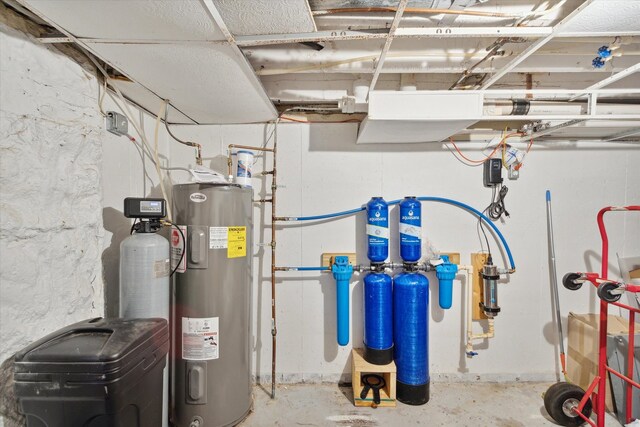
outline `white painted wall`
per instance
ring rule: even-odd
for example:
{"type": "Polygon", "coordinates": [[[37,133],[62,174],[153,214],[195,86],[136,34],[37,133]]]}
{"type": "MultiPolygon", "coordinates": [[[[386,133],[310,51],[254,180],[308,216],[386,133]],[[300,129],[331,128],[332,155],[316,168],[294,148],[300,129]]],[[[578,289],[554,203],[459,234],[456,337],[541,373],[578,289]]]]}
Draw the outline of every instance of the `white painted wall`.
{"type": "MultiPolygon", "coordinates": [[[[445,312],[432,304],[430,313],[431,371],[439,378],[479,380],[552,379],[556,366],[555,337],[550,300],[545,211],[545,189],[552,189],[559,275],[569,271],[599,271],[600,240],[595,221],[596,212],[605,205],[640,204],[640,151],[637,146],[583,143],[558,143],[534,146],[518,181],[506,183],[511,188],[505,204],[512,217],[499,226],[512,246],[518,272],[500,288],[503,311],[496,320],[496,339],[478,347],[480,355],[470,360],[464,356],[461,282],[455,282],[454,308],[445,312]]],[[[334,212],[359,206],[378,194],[389,200],[408,195],[437,195],[461,200],[481,209],[487,205],[492,193],[482,186],[482,169],[463,166],[439,145],[355,145],[357,124],[299,124],[283,123],[279,128],[279,172],[278,215],[293,216],[334,212]]],[[[349,372],[348,348],[339,348],[335,341],[335,293],[333,280],[328,274],[290,272],[278,274],[278,372],[281,382],[335,380],[349,372]]],[[[319,265],[322,252],[358,252],[358,262],[367,263],[363,214],[325,223],[283,226],[278,233],[278,265],[319,265]]],[[[424,235],[438,250],[462,252],[463,262],[470,262],[469,254],[480,249],[474,217],[451,206],[424,203],[424,235]]],[[[222,154],[229,143],[260,145],[271,130],[264,125],[176,127],[176,134],[204,143],[206,163],[224,171],[226,167],[222,154]]],[[[270,380],[270,315],[269,254],[255,247],[256,284],[255,371],[265,382],[270,380]]],[[[612,257],[617,252],[628,255],[640,253],[640,222],[636,216],[613,213],[606,221],[610,226],[612,257]]],[[[596,311],[595,290],[586,288],[574,293],[560,289],[563,313],[596,311]]],[[[362,282],[356,277],[352,289],[352,345],[362,345],[362,282]]],[[[259,223],[270,220],[269,213],[255,207],[256,242],[269,243],[270,230],[259,223]]],[[[170,155],[172,166],[193,164],[190,150],[171,142],[170,155]]],[[[256,193],[263,197],[271,181],[255,178],[256,193]]],[[[431,274],[432,301],[437,301],[437,282],[431,274]]],[[[396,261],[397,243],[394,238],[392,252],[396,261]]],[[[478,158],[480,152],[472,150],[466,154],[478,158]]],[[[614,256],[610,267],[618,270],[614,256]]]]}
{"type": "Polygon", "coordinates": [[[103,236],[101,211],[102,189],[101,175],[103,124],[96,107],[97,92],[96,80],[68,58],[3,25],[0,29],[0,338],[0,361],[35,340],[67,324],[103,314],[103,302],[101,257],[103,236]]]}

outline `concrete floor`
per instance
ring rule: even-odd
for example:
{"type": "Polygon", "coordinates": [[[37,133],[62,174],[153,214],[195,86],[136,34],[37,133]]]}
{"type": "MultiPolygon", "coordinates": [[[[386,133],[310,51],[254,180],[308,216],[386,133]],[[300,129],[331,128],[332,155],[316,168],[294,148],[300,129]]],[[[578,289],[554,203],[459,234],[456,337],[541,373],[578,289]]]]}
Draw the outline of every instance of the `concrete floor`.
{"type": "MultiPolygon", "coordinates": [[[[351,388],[327,384],[285,385],[278,387],[275,400],[271,400],[264,388],[257,386],[254,391],[254,411],[241,425],[242,427],[265,426],[324,426],[357,427],[426,425],[433,426],[513,427],[557,426],[546,413],[543,404],[542,395],[549,385],[545,383],[433,383],[431,389],[432,399],[424,406],[411,406],[398,403],[396,408],[358,408],[353,406],[351,388]]],[[[619,422],[607,414],[607,427],[620,427],[619,422]]]]}

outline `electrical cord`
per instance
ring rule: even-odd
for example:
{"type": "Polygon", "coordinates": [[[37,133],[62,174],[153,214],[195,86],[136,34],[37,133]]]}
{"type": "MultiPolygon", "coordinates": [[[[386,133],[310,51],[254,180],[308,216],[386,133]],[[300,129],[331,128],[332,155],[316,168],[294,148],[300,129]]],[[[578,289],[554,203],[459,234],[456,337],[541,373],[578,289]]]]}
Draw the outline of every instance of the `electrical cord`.
{"type": "MultiPolygon", "coordinates": [[[[169,277],[172,277],[179,267],[183,260],[185,255],[186,249],[186,239],[184,234],[182,230],[178,225],[171,221],[164,219],[160,222],[166,226],[175,227],[181,235],[182,239],[182,249],[180,257],[176,265],[170,273],[169,277]]],[[[139,220],[139,218],[135,218],[130,230],[130,236],[135,232],[135,227],[139,220]]]]}
{"type": "Polygon", "coordinates": [[[180,266],[184,258],[186,250],[186,239],[184,234],[182,230],[178,225],[171,221],[165,219],[164,222],[176,228],[180,234],[182,238],[182,249],[180,257],[176,265],[171,272],[169,277],[173,276],[180,266]]]}
{"type": "Polygon", "coordinates": [[[496,187],[493,188],[492,201],[489,206],[485,210],[488,216],[493,222],[498,221],[504,214],[506,217],[510,217],[509,213],[506,209],[504,201],[508,192],[508,188],[501,184],[497,187],[500,189],[496,192],[496,187]]]}
{"type": "Polygon", "coordinates": [[[138,223],[138,218],[135,218],[130,230],[130,234],[131,236],[134,232],[137,221],[138,223]]]}
{"type": "MultiPolygon", "coordinates": [[[[491,249],[487,235],[485,230],[484,225],[481,220],[481,217],[478,217],[477,228],[478,230],[478,227],[480,232],[481,230],[483,237],[484,235],[484,240],[487,246],[487,252],[490,256],[491,254],[491,249]]],[[[483,245],[482,238],[478,232],[481,248],[483,251],[483,245]]],[[[487,210],[483,211],[483,214],[487,212],[485,211],[487,210]]]]}

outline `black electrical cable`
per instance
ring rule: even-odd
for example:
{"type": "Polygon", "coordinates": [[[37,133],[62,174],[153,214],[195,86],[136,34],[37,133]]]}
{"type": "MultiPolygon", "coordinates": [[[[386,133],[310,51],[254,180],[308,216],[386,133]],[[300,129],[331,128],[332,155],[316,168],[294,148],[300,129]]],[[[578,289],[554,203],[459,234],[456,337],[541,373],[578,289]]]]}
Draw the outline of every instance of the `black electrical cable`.
{"type": "Polygon", "coordinates": [[[506,209],[504,201],[508,192],[508,188],[500,183],[499,190],[496,196],[496,191],[495,186],[493,190],[492,200],[491,204],[486,208],[487,215],[493,222],[497,221],[501,218],[503,214],[507,217],[511,216],[506,209]]]}
{"type": "Polygon", "coordinates": [[[130,234],[131,236],[134,232],[135,227],[137,222],[138,222],[138,218],[135,218],[130,230],[130,234]]]}
{"type": "MultiPolygon", "coordinates": [[[[478,226],[484,237],[487,247],[487,251],[490,256],[491,254],[491,250],[488,238],[483,224],[480,218],[478,218],[477,228],[478,226]]],[[[482,248],[482,239],[480,239],[481,246],[482,248]]]]}
{"type": "Polygon", "coordinates": [[[164,221],[170,224],[176,228],[179,232],[182,238],[183,245],[182,246],[181,256],[176,265],[170,274],[170,277],[172,277],[178,269],[184,258],[186,250],[186,239],[182,230],[178,225],[173,222],[169,221],[165,219],[164,221]]]}

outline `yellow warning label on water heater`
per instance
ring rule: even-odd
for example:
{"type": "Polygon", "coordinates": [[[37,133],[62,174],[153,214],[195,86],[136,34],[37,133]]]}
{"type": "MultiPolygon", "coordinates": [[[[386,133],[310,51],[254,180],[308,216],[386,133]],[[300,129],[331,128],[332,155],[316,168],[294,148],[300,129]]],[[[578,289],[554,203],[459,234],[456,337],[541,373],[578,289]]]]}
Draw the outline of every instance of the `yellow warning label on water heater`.
{"type": "Polygon", "coordinates": [[[246,249],[246,227],[228,227],[228,234],[227,257],[232,258],[245,257],[247,252],[246,249]]]}

